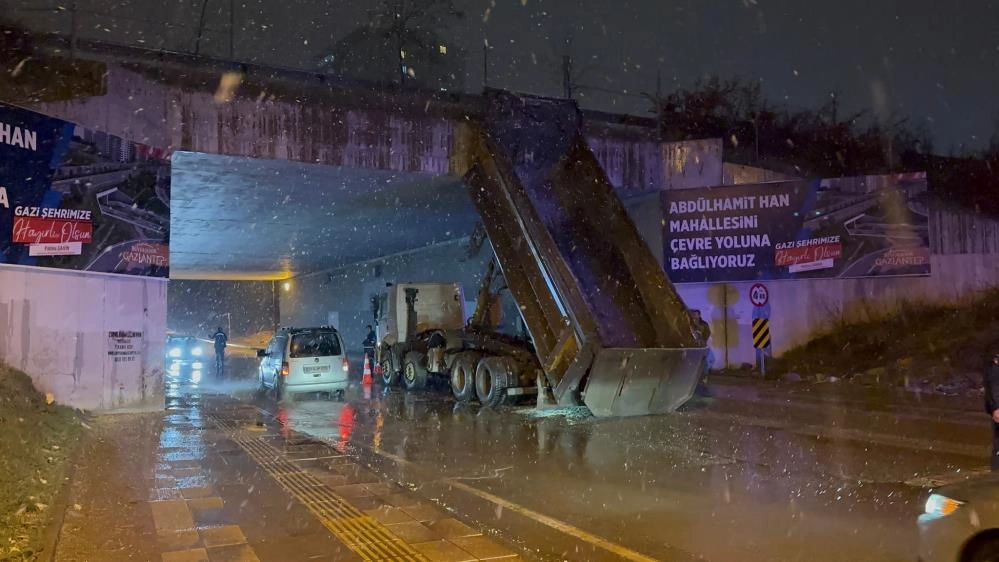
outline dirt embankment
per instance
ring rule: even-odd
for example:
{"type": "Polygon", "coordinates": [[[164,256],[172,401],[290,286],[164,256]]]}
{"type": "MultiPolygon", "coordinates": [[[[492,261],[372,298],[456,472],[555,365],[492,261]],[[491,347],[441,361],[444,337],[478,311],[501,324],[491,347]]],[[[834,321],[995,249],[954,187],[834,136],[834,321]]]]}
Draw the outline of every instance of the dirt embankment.
{"type": "Polygon", "coordinates": [[[34,560],[42,548],[54,509],[53,503],[62,489],[66,476],[68,461],[75,451],[83,426],[82,417],[68,407],[48,403],[47,398],[35,389],[29,377],[23,373],[0,364],[0,560],[34,560]]]}
{"type": "Polygon", "coordinates": [[[980,392],[983,369],[988,356],[999,348],[999,290],[994,290],[956,304],[903,303],[895,312],[862,322],[840,322],[806,344],[788,351],[768,368],[768,375],[788,379],[820,382],[841,380],[864,384],[907,388],[916,391],[949,394],[971,394],[980,392]]]}

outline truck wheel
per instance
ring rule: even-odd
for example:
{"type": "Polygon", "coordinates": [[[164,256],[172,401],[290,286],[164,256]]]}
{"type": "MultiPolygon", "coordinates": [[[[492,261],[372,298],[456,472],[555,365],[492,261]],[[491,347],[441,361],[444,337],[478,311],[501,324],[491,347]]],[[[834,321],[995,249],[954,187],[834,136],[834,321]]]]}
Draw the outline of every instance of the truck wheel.
{"type": "Polygon", "coordinates": [[[394,358],[394,353],[391,351],[387,351],[382,354],[380,362],[381,370],[382,371],[381,375],[383,383],[386,387],[391,387],[397,385],[400,379],[400,373],[396,365],[394,358]]]}
{"type": "Polygon", "coordinates": [[[466,353],[462,353],[456,357],[451,370],[451,389],[456,399],[460,402],[470,402],[474,400],[476,396],[476,368],[479,358],[476,354],[466,353]]]}
{"type": "Polygon", "coordinates": [[[426,367],[426,358],[422,353],[416,352],[408,352],[405,357],[403,367],[403,380],[406,390],[412,391],[425,388],[427,384],[428,374],[426,367]]]}
{"type": "Polygon", "coordinates": [[[507,397],[506,391],[509,385],[507,375],[507,371],[501,359],[497,358],[484,358],[478,365],[475,378],[476,392],[481,403],[486,406],[497,407],[503,404],[507,397]]]}
{"type": "Polygon", "coordinates": [[[987,539],[979,541],[977,545],[969,545],[965,556],[960,559],[971,562],[992,562],[999,559],[999,540],[993,539],[987,539]]]}

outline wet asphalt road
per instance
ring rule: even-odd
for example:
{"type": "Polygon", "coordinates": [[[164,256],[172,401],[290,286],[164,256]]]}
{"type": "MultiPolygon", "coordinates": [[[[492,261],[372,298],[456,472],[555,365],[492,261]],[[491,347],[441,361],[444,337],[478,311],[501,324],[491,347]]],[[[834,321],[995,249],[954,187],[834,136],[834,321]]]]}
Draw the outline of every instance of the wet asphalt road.
{"type": "Polygon", "coordinates": [[[348,451],[378,473],[448,507],[462,519],[491,530],[539,559],[594,560],[775,560],[800,561],[915,560],[915,521],[932,478],[951,479],[983,468],[987,461],[990,429],[984,416],[974,409],[975,402],[940,399],[914,400],[832,385],[787,390],[729,381],[712,389],[714,398],[697,400],[678,414],[628,419],[594,419],[579,409],[540,413],[532,408],[513,408],[501,412],[457,405],[443,389],[411,394],[395,389],[352,387],[345,403],[307,396],[284,402],[233,390],[233,394],[256,405],[285,425],[348,451]]]}

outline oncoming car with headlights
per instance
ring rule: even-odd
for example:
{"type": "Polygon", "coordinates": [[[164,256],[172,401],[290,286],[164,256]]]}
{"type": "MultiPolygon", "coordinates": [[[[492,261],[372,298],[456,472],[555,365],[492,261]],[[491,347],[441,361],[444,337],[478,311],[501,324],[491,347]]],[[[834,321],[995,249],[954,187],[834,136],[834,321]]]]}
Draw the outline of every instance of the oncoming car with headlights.
{"type": "Polygon", "coordinates": [[[205,351],[203,343],[195,337],[189,336],[172,336],[168,338],[166,349],[166,357],[168,364],[174,364],[189,365],[202,362],[204,357],[205,351]]]}
{"type": "Polygon", "coordinates": [[[919,562],[999,562],[999,475],[994,474],[935,489],[927,498],[923,514],[918,517],[919,535],[919,562]]]}

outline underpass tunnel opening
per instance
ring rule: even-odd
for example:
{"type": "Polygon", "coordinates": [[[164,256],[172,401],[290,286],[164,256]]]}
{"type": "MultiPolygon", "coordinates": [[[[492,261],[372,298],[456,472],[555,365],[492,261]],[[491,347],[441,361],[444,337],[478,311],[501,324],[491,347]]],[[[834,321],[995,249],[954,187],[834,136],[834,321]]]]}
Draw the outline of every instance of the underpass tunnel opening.
{"type": "MultiPolygon", "coordinates": [[[[340,333],[354,373],[359,374],[368,324],[380,329],[373,306],[391,283],[456,283],[461,285],[466,317],[474,311],[476,293],[492,253],[462,178],[447,175],[332,166],[288,161],[176,151],[172,157],[170,271],[167,323],[170,337],[194,337],[202,347],[201,377],[209,377],[215,368],[212,334],[221,328],[228,337],[226,374],[254,374],[258,360],[256,350],[265,348],[278,327],[334,326],[340,333]]],[[[524,331],[516,306],[507,294],[494,318],[503,332],[524,331]]],[[[186,363],[167,356],[167,365],[186,363]]]]}

